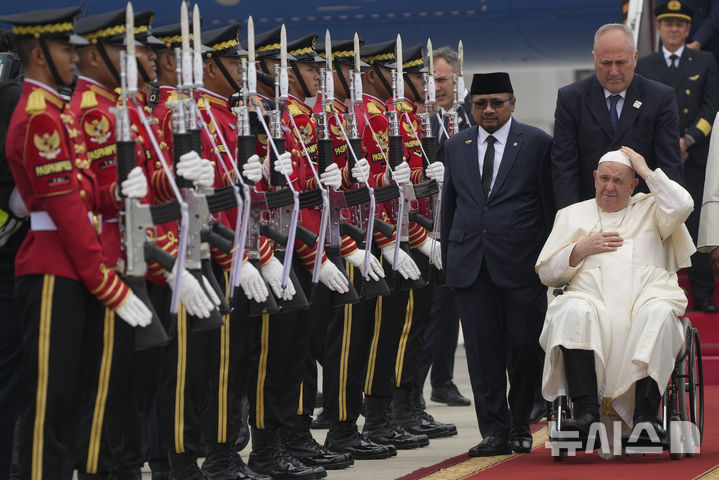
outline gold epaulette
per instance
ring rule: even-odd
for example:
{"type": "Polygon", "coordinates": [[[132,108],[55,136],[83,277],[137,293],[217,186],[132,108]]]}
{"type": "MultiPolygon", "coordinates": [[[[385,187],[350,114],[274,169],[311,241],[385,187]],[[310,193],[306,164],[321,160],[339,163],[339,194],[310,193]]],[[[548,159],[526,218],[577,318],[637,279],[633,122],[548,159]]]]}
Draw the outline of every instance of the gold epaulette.
{"type": "Polygon", "coordinates": [[[32,91],[29,96],[26,104],[25,111],[31,115],[44,112],[46,110],[46,106],[45,97],[41,90],[37,89],[32,91]]]}
{"type": "Polygon", "coordinates": [[[298,115],[302,114],[302,112],[299,107],[294,104],[295,103],[290,103],[288,106],[288,110],[290,114],[294,117],[298,115]]]}
{"type": "Polygon", "coordinates": [[[367,105],[367,109],[368,113],[373,115],[382,113],[376,105],[373,104],[375,103],[368,103],[367,105]]]}
{"type": "Polygon", "coordinates": [[[81,105],[81,109],[87,109],[95,107],[98,105],[97,99],[94,92],[90,90],[87,90],[82,93],[81,105]]]}

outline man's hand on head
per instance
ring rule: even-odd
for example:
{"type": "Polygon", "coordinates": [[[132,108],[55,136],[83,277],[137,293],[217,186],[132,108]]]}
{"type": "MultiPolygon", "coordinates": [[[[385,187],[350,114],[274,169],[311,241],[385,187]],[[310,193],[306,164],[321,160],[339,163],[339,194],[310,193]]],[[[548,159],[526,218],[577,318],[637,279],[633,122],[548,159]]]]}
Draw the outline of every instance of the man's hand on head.
{"type": "Polygon", "coordinates": [[[632,167],[639,176],[644,179],[648,176],[654,172],[648,166],[643,156],[629,147],[625,146],[621,146],[620,150],[623,154],[627,156],[632,165],[632,167]]]}

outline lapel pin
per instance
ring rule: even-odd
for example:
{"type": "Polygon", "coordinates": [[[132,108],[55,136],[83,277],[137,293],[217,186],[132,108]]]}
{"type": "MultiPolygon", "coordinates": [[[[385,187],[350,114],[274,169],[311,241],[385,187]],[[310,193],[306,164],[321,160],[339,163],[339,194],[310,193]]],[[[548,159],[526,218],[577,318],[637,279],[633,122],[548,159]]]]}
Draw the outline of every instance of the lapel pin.
{"type": "Polygon", "coordinates": [[[469,139],[465,140],[466,145],[467,144],[471,144],[472,143],[472,139],[469,139]]]}
{"type": "Polygon", "coordinates": [[[638,100],[636,100],[633,105],[634,108],[637,109],[642,105],[642,102],[638,100]]]}
{"type": "Polygon", "coordinates": [[[518,144],[519,143],[515,142],[513,144],[514,147],[518,146],[518,144]]]}

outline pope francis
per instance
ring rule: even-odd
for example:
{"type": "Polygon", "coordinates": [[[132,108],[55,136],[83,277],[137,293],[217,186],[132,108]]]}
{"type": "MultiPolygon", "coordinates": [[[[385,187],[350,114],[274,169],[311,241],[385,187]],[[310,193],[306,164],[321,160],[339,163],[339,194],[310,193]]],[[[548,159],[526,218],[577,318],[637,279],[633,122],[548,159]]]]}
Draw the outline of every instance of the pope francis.
{"type": "Polygon", "coordinates": [[[603,155],[594,174],[596,197],[567,207],[558,212],[551,233],[538,258],[535,268],[543,284],[549,287],[565,287],[565,292],[549,305],[539,343],[546,351],[542,387],[543,396],[550,401],[561,395],[569,395],[575,405],[574,418],[564,422],[564,428],[586,434],[594,421],[621,418],[627,429],[645,421],[658,429],[656,417],[661,396],[666,388],[676,357],[685,339],[678,316],[684,313],[687,303],[684,292],[678,285],[676,271],[690,264],[689,258],[695,249],[684,223],[693,208],[693,200],[688,192],[658,169],[652,171],[640,154],[627,147],[603,155]],[[638,182],[635,173],[644,179],[652,193],[631,195],[638,182]]]}

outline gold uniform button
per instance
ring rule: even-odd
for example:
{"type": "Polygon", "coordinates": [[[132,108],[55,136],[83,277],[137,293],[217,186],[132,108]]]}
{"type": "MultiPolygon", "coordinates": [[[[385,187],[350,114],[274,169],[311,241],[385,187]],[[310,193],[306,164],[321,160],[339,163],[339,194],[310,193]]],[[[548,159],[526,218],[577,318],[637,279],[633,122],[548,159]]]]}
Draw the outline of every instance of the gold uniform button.
{"type": "Polygon", "coordinates": [[[157,169],[161,168],[162,165],[161,164],[158,160],[156,163],[155,161],[155,168],[157,169]]]}
{"type": "Polygon", "coordinates": [[[87,194],[87,193],[83,188],[81,191],[80,189],[80,195],[82,199],[86,198],[87,194]]]}
{"type": "Polygon", "coordinates": [[[689,113],[689,109],[688,108],[684,108],[683,111],[684,114],[688,114],[689,113]]]}
{"type": "Polygon", "coordinates": [[[691,93],[690,89],[686,89],[685,92],[686,95],[691,95],[691,93]]]}
{"type": "Polygon", "coordinates": [[[78,173],[77,172],[76,178],[77,176],[77,180],[82,181],[83,177],[82,174],[78,173]]]}

